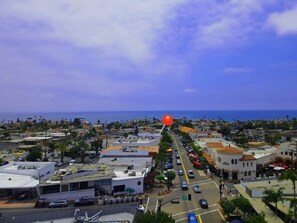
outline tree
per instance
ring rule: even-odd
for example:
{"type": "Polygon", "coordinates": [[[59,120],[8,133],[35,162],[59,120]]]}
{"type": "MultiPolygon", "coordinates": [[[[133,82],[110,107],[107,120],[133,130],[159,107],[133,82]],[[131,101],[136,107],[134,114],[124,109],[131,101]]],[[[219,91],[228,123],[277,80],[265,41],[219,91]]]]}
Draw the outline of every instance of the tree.
{"type": "Polygon", "coordinates": [[[278,179],[280,181],[286,180],[290,180],[292,182],[293,188],[293,194],[294,198],[292,199],[291,200],[290,205],[292,209],[293,207],[293,215],[295,222],[297,218],[297,210],[296,193],[296,186],[297,176],[295,170],[289,169],[288,169],[283,173],[285,174],[280,175],[278,179]]]}
{"type": "Polygon", "coordinates": [[[247,199],[243,197],[240,197],[233,199],[234,204],[244,213],[244,220],[246,215],[246,214],[250,209],[252,206],[248,199],[247,199]]]}
{"type": "Polygon", "coordinates": [[[57,144],[57,147],[60,152],[61,156],[61,163],[65,162],[64,161],[64,157],[65,153],[68,149],[68,147],[69,143],[65,140],[66,141],[63,141],[57,144]]]}
{"type": "Polygon", "coordinates": [[[193,149],[196,154],[198,154],[198,156],[202,156],[203,154],[203,149],[198,145],[193,144],[195,143],[191,143],[190,145],[192,149],[193,149]]]}
{"type": "Polygon", "coordinates": [[[140,217],[139,218],[137,221],[137,223],[175,223],[175,221],[170,214],[167,213],[162,211],[155,212],[151,211],[148,211],[140,217]]]}
{"type": "Polygon", "coordinates": [[[253,214],[248,216],[246,222],[249,223],[267,223],[267,221],[265,219],[265,215],[262,211],[261,214],[253,214]]]}
{"type": "Polygon", "coordinates": [[[156,177],[157,181],[158,179],[161,184],[164,179],[165,179],[163,174],[159,174],[161,175],[157,175],[156,177]]]}
{"type": "Polygon", "coordinates": [[[221,205],[223,209],[225,214],[229,217],[234,211],[236,207],[233,201],[231,200],[228,200],[224,201],[221,205]]]}
{"type": "Polygon", "coordinates": [[[79,140],[79,141],[75,143],[72,149],[71,149],[73,154],[77,154],[78,153],[80,154],[81,162],[82,163],[84,163],[84,159],[86,155],[86,153],[90,148],[89,144],[88,144],[83,140],[79,140]]]}
{"type": "Polygon", "coordinates": [[[283,201],[282,195],[282,191],[284,190],[283,186],[282,188],[280,188],[276,191],[272,189],[268,189],[263,192],[264,196],[265,195],[262,199],[263,202],[267,204],[268,203],[273,203],[275,204],[276,214],[277,216],[278,214],[278,210],[277,206],[278,202],[283,201]]]}
{"type": "Polygon", "coordinates": [[[27,161],[36,161],[42,158],[42,154],[40,150],[34,150],[30,151],[26,158],[27,161]]]}
{"type": "Polygon", "coordinates": [[[168,185],[171,184],[174,179],[175,179],[176,175],[174,171],[167,171],[165,174],[166,178],[167,176],[168,185]]]}
{"type": "Polygon", "coordinates": [[[91,142],[91,149],[94,150],[95,150],[96,154],[97,157],[98,155],[99,148],[101,150],[103,146],[103,141],[101,139],[97,139],[91,142]]]}

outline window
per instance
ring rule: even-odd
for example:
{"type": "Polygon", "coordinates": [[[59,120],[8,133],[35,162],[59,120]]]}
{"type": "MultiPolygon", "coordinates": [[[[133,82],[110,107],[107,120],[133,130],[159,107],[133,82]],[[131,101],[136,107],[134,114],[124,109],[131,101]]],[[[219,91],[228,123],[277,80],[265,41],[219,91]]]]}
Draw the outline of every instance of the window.
{"type": "Polygon", "coordinates": [[[125,190],[125,185],[117,185],[119,186],[114,186],[114,193],[119,192],[124,192],[125,190]]]}
{"type": "Polygon", "coordinates": [[[52,186],[47,186],[43,187],[43,194],[57,193],[60,192],[60,185],[50,185],[52,186]]]}
{"type": "Polygon", "coordinates": [[[249,171],[248,173],[249,177],[251,175],[251,171],[249,171]]]}
{"type": "Polygon", "coordinates": [[[68,185],[61,185],[61,191],[64,192],[68,191],[68,185]]]}
{"type": "Polygon", "coordinates": [[[249,164],[247,161],[247,166],[248,168],[249,164]]]}
{"type": "Polygon", "coordinates": [[[243,161],[243,167],[245,167],[245,163],[243,161]]]}
{"type": "Polygon", "coordinates": [[[244,176],[247,176],[247,171],[245,171],[244,174],[244,176]]]}
{"type": "Polygon", "coordinates": [[[253,162],[251,162],[251,166],[253,166],[253,162]]]}
{"type": "Polygon", "coordinates": [[[237,164],[237,159],[235,159],[235,164],[237,164]]]}
{"type": "Polygon", "coordinates": [[[231,164],[234,164],[234,159],[232,159],[231,162],[231,164]]]}
{"type": "Polygon", "coordinates": [[[71,183],[70,186],[70,191],[79,190],[79,183],[71,183]]]}
{"type": "Polygon", "coordinates": [[[221,162],[221,157],[218,157],[218,161],[221,162]]]}
{"type": "Polygon", "coordinates": [[[283,152],[281,152],[281,155],[283,155],[283,152]]]}
{"type": "Polygon", "coordinates": [[[288,153],[289,152],[285,151],[285,155],[288,155],[288,153]]]}

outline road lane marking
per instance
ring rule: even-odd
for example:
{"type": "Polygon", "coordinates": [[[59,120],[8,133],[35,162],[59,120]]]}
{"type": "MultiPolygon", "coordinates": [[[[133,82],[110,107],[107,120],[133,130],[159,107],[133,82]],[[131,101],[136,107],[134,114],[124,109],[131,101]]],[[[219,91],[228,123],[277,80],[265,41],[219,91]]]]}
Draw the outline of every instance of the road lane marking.
{"type": "MultiPolygon", "coordinates": [[[[183,214],[184,214],[198,210],[201,210],[203,208],[195,208],[197,209],[193,209],[183,212],[182,212],[172,215],[173,218],[173,216],[177,216],[183,214]]],[[[211,205],[208,206],[211,207],[218,205],[219,204],[213,204],[211,205]]]]}
{"type": "Polygon", "coordinates": [[[146,207],[144,213],[148,212],[147,211],[147,210],[149,203],[150,198],[149,196],[147,202],[146,207]]]}
{"type": "MultiPolygon", "coordinates": [[[[189,184],[189,180],[187,175],[186,168],[185,168],[183,160],[181,154],[180,156],[180,160],[184,171],[184,175],[186,178],[187,183],[189,184]]],[[[178,150],[179,155],[180,153],[179,152],[179,148],[175,137],[176,136],[172,135],[174,140],[175,145],[178,150]]]]}
{"type": "Polygon", "coordinates": [[[158,200],[156,200],[156,203],[155,212],[157,212],[158,206],[158,200]]]}
{"type": "MultiPolygon", "coordinates": [[[[197,215],[199,219],[200,222],[202,223],[201,215],[203,215],[218,211],[223,220],[225,220],[225,219],[222,215],[222,214],[219,209],[215,209],[204,213],[198,214],[197,215]]],[[[175,222],[183,221],[184,220],[189,219],[187,218],[183,218],[181,219],[175,220],[175,222]]]]}

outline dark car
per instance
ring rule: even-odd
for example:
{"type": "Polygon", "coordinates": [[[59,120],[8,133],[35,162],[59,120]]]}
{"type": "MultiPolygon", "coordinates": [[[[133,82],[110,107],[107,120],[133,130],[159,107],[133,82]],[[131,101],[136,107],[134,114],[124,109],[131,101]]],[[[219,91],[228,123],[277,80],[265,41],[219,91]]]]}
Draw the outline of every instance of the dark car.
{"type": "Polygon", "coordinates": [[[208,208],[208,203],[206,199],[201,199],[200,198],[199,203],[202,209],[203,208],[208,208]]]}
{"type": "Polygon", "coordinates": [[[29,198],[29,193],[25,192],[20,194],[17,196],[18,201],[19,200],[24,200],[29,198]]]}
{"type": "Polygon", "coordinates": [[[188,216],[188,223],[198,223],[198,221],[196,215],[193,213],[189,213],[188,216]]]}
{"type": "Polygon", "coordinates": [[[171,163],[166,163],[164,166],[164,170],[173,169],[173,164],[171,163]]]}
{"type": "Polygon", "coordinates": [[[93,205],[94,205],[94,199],[89,197],[83,196],[85,197],[81,197],[80,199],[75,200],[75,204],[73,205],[78,206],[93,205]]]}
{"type": "Polygon", "coordinates": [[[65,200],[60,200],[56,201],[49,203],[49,207],[51,208],[60,207],[67,207],[68,205],[67,201],[65,200]]]}
{"type": "Polygon", "coordinates": [[[188,170],[187,174],[188,172],[188,177],[190,178],[194,178],[195,176],[193,170],[188,170]]]}
{"type": "Polygon", "coordinates": [[[180,157],[180,156],[177,152],[176,157],[178,160],[180,157]]]}

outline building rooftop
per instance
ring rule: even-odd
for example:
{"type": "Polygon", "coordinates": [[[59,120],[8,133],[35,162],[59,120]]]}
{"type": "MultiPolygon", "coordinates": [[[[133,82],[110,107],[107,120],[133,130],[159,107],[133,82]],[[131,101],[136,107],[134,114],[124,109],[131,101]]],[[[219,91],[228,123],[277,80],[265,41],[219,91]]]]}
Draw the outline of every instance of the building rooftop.
{"type": "Polygon", "coordinates": [[[74,165],[70,165],[63,169],[60,169],[57,173],[47,180],[42,182],[41,184],[53,184],[63,182],[74,182],[88,180],[92,180],[116,177],[115,173],[114,172],[110,166],[105,164],[72,164],[74,165]]]}
{"type": "Polygon", "coordinates": [[[39,179],[37,179],[31,176],[16,174],[4,173],[0,173],[0,189],[20,188],[31,188],[37,186],[39,183],[39,179]]]}
{"type": "Polygon", "coordinates": [[[218,142],[209,142],[207,143],[206,144],[207,148],[223,148],[224,146],[222,143],[218,142]]]}
{"type": "Polygon", "coordinates": [[[249,154],[244,154],[242,158],[238,159],[241,161],[246,161],[257,160],[253,155],[249,154]]]}
{"type": "Polygon", "coordinates": [[[242,154],[243,152],[243,150],[238,148],[232,147],[223,147],[225,148],[221,148],[217,150],[218,153],[222,153],[233,154],[242,154]]]}

